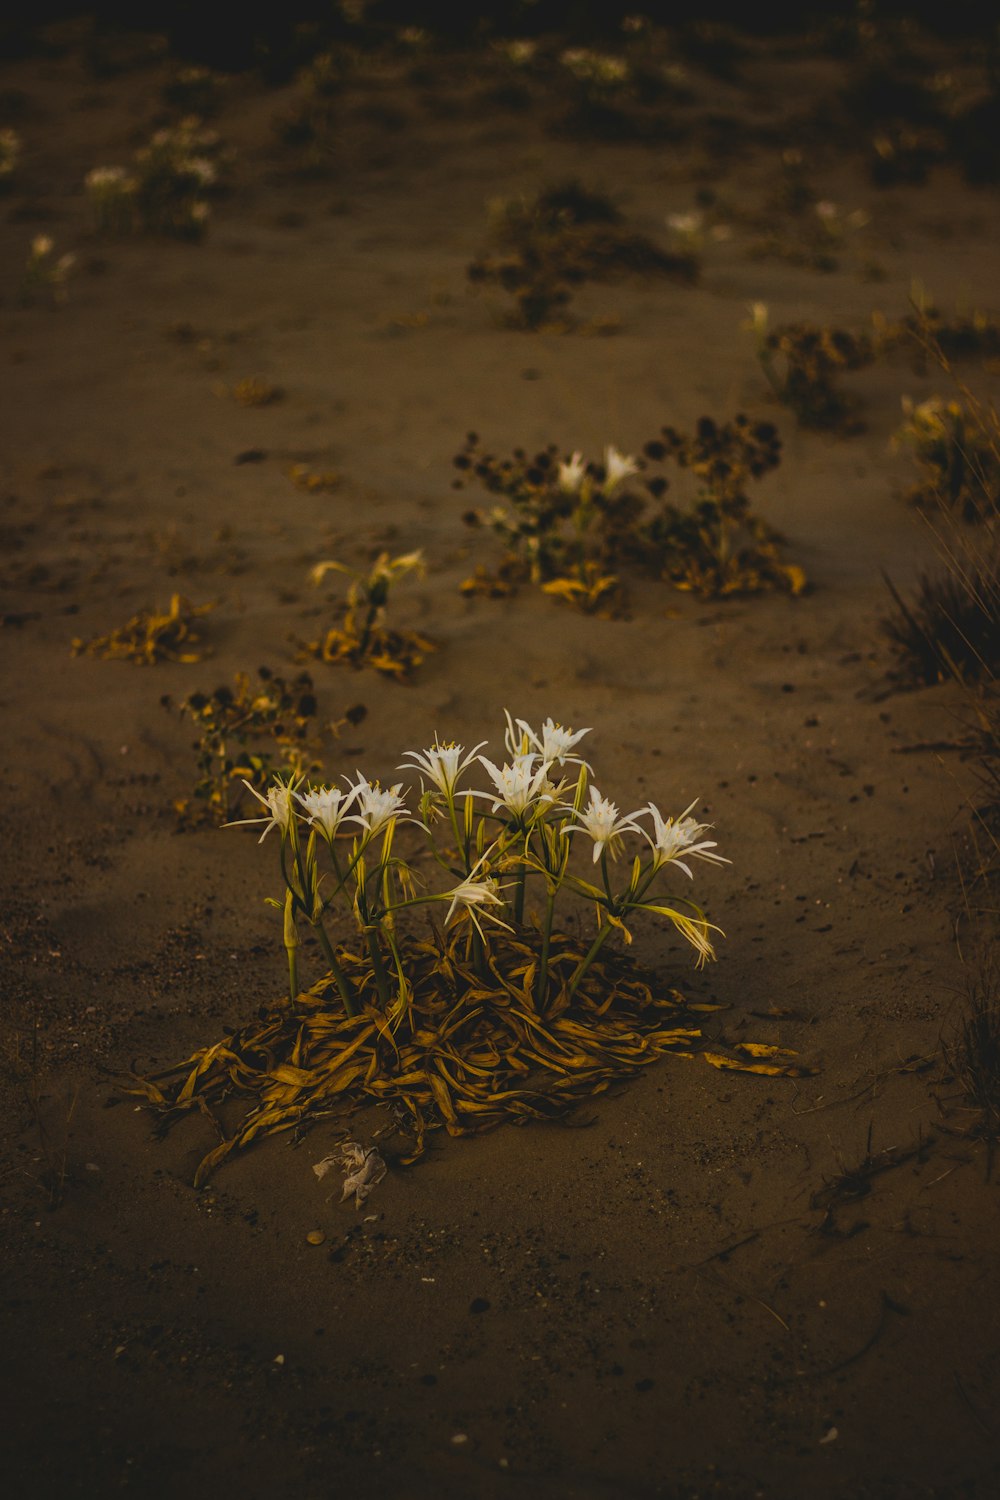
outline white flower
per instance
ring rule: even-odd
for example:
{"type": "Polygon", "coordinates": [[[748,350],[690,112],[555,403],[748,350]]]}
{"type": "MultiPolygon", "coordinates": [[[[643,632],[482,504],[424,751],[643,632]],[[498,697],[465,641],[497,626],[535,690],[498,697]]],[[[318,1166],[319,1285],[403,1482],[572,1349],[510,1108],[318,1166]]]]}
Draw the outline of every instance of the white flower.
{"type": "Polygon", "coordinates": [[[575,494],[579,493],[586,471],[586,466],[581,451],[575,451],[568,461],[560,461],[558,475],[558,487],[564,494],[575,494]]]}
{"type": "Polygon", "coordinates": [[[678,234],[687,237],[695,236],[702,230],[704,223],[704,215],[696,210],[682,213],[673,213],[666,216],[666,222],[669,228],[678,234]]]}
{"type": "Polygon", "coordinates": [[[612,444],[605,447],[604,462],[606,477],[604,487],[605,493],[610,494],[625,479],[639,472],[638,467],[633,457],[624,455],[612,444]]]}
{"type": "Polygon", "coordinates": [[[507,763],[499,769],[487,757],[478,757],[493,781],[498,795],[492,806],[494,812],[502,805],[517,817],[521,817],[535,802],[542,799],[551,800],[552,794],[547,775],[548,767],[544,761],[536,766],[539,757],[534,752],[514,755],[512,763],[507,763]]]}
{"type": "Polygon", "coordinates": [[[718,864],[731,863],[727,859],[713,852],[717,846],[715,841],[700,840],[700,836],[712,826],[700,823],[688,815],[695,803],[693,802],[678,819],[664,818],[651,802],[643,811],[648,811],[653,821],[653,836],[640,828],[653,850],[654,865],[657,869],[667,863],[675,863],[692,879],[692,870],[679,856],[697,857],[707,862],[718,864]]]}
{"type": "Polygon", "coordinates": [[[359,788],[353,787],[346,793],[335,787],[308,788],[307,792],[294,794],[304,811],[309,824],[320,829],[328,840],[332,840],[357,794],[359,788]]]}
{"type": "Polygon", "coordinates": [[[399,795],[402,782],[389,789],[383,789],[378,782],[372,784],[358,772],[358,781],[349,787],[358,799],[358,812],[350,816],[350,821],[360,824],[369,836],[374,836],[405,807],[405,799],[399,795]]]}
{"type": "Polygon", "coordinates": [[[750,316],[749,322],[746,326],[761,338],[767,333],[769,318],[769,309],[766,303],[758,300],[747,305],[750,316]]]}
{"type": "Polygon", "coordinates": [[[287,833],[293,822],[295,814],[292,798],[293,794],[292,788],[288,783],[276,782],[267,789],[266,797],[262,795],[243,777],[243,784],[267,810],[267,816],[251,819],[237,820],[225,826],[243,826],[266,823],[258,843],[262,843],[272,828],[278,828],[283,836],[287,833]]]}
{"type": "Polygon", "coordinates": [[[435,787],[449,800],[453,797],[458,778],[487,742],[480,742],[462,759],[464,747],[453,743],[443,746],[435,740],[435,744],[424,752],[414,751],[404,752],[404,756],[412,758],[416,767],[403,764],[396,768],[412,771],[415,767],[428,777],[435,787]]]}
{"type": "MultiPolygon", "coordinates": [[[[569,762],[586,765],[582,758],[569,753],[584,736],[591,731],[589,727],[576,731],[556,723],[550,716],[543,724],[539,735],[522,718],[515,721],[525,740],[535,750],[546,765],[569,762]]],[[[512,752],[517,748],[512,742],[512,731],[508,730],[507,743],[512,752]]]]}
{"type": "Polygon", "coordinates": [[[596,788],[591,786],[589,793],[589,805],[576,813],[578,821],[575,826],[567,830],[568,834],[584,830],[594,840],[593,859],[595,863],[605,850],[615,859],[620,851],[622,833],[630,831],[641,831],[634,821],[636,814],[620,817],[618,807],[608,799],[601,797],[596,788]]]}
{"type": "Polygon", "coordinates": [[[202,186],[208,186],[216,182],[217,174],[214,164],[206,157],[196,156],[188,159],[185,165],[187,172],[196,178],[202,186]]]}
{"type": "MultiPolygon", "coordinates": [[[[503,902],[499,894],[499,886],[496,880],[491,877],[477,879],[470,876],[444,895],[452,898],[445,922],[445,926],[451,921],[457,907],[461,907],[473,914],[472,908],[488,905],[503,906],[503,902]]],[[[500,920],[485,911],[483,915],[492,917],[494,921],[500,920]]]]}

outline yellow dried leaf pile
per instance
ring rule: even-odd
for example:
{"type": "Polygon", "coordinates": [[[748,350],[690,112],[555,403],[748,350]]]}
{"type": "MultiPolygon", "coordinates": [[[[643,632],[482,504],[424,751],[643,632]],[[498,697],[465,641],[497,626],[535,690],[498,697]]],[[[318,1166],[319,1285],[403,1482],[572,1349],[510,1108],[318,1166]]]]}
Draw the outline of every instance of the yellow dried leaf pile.
{"type": "Polygon", "coordinates": [[[162,660],[192,663],[200,660],[208,653],[195,626],[196,620],[210,611],[214,606],[210,604],[195,606],[176,592],[171,598],[167,612],[140,611],[123,626],[114,629],[107,634],[87,640],[76,638],[72,644],[73,655],[89,654],[108,659],[124,659],[148,666],[162,660]]]}
{"type": "MultiPolygon", "coordinates": [[[[692,1056],[705,1048],[699,1016],[720,1006],[688,1003],[678,991],[656,989],[652,977],[621,955],[595,962],[570,1000],[567,984],[584,956],[578,941],[554,936],[549,969],[552,982],[549,1004],[542,1013],[534,1000],[537,954],[525,941],[495,940],[486,983],[466,964],[461,939],[407,944],[408,1003],[391,1025],[380,1007],[369,960],[343,951],[338,955],[359,996],[358,1015],[346,1017],[329,975],[295,999],[263,1010],[258,1019],[164,1072],[134,1079],[134,1092],[160,1111],[163,1131],[191,1108],[207,1114],[215,1122],[221,1140],[201,1161],[195,1180],[197,1186],[232,1152],[260,1137],[376,1102],[393,1106],[412,1142],[403,1160],[410,1163],[423,1153],[426,1132],[443,1127],[452,1136],[482,1132],[507,1122],[557,1118],[664,1055],[692,1056]],[[227,1129],[214,1111],[230,1100],[250,1101],[236,1129],[227,1129]]],[[[720,1054],[705,1053],[716,1066],[795,1076],[804,1071],[785,1060],[794,1055],[762,1044],[741,1044],[745,1057],[722,1063],[720,1054]]]]}

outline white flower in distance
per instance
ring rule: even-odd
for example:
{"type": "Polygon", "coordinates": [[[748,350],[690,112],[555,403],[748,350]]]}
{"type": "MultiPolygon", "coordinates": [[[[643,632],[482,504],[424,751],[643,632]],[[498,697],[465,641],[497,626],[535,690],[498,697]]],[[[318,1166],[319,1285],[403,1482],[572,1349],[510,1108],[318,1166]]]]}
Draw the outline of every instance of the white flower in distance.
{"type": "Polygon", "coordinates": [[[586,466],[581,451],[575,451],[568,461],[560,461],[558,472],[558,487],[563,493],[572,494],[579,493],[586,471],[586,466]]]}
{"type": "Polygon", "coordinates": [[[540,734],[535,732],[522,718],[514,721],[529,744],[546,764],[571,762],[578,764],[588,764],[580,757],[569,753],[587,733],[591,732],[589,727],[576,731],[555,722],[550,716],[542,725],[540,734]]]}
{"type": "Polygon", "coordinates": [[[328,840],[332,840],[357,796],[358,787],[353,787],[346,793],[335,787],[321,787],[294,794],[304,811],[309,824],[321,830],[328,840]]]}
{"type": "Polygon", "coordinates": [[[704,225],[704,215],[697,211],[667,214],[666,219],[667,226],[676,233],[683,236],[695,236],[701,231],[704,225]]]}
{"type": "Polygon", "coordinates": [[[695,803],[693,802],[678,819],[664,818],[651,802],[644,811],[648,811],[654,824],[652,837],[644,828],[640,830],[651,845],[656,869],[668,863],[674,863],[693,879],[692,871],[681,856],[698,858],[710,863],[723,864],[732,862],[714,852],[717,842],[704,840],[700,837],[712,826],[700,823],[688,815],[695,803]]]}
{"type": "Polygon", "coordinates": [[[295,816],[292,798],[293,794],[291,786],[278,781],[269,787],[264,797],[244,777],[243,784],[263,806],[267,811],[267,816],[250,819],[237,820],[225,826],[246,826],[266,823],[258,843],[262,843],[272,828],[278,828],[283,837],[288,831],[295,816]]]}
{"type": "Polygon", "coordinates": [[[358,812],[350,816],[350,821],[358,823],[371,837],[377,833],[405,807],[405,799],[399,795],[402,782],[389,789],[384,789],[377,783],[371,783],[358,772],[358,781],[349,788],[357,797],[358,812]]]}
{"type": "Polygon", "coordinates": [[[758,300],[748,304],[749,321],[745,326],[762,339],[767,333],[769,322],[769,309],[766,303],[758,300]]]}
{"type": "Polygon", "coordinates": [[[623,455],[613,444],[606,447],[604,455],[604,464],[606,476],[604,487],[606,493],[610,493],[620,485],[625,479],[638,473],[639,470],[634,457],[623,455]]]}
{"type": "Polygon", "coordinates": [[[493,781],[497,796],[493,803],[493,811],[503,806],[517,817],[521,817],[537,800],[551,800],[552,794],[547,775],[548,767],[544,761],[537,765],[538,756],[533,753],[515,754],[512,762],[498,768],[487,757],[478,757],[493,781]]]}
{"type": "Polygon", "coordinates": [[[460,775],[474,759],[487,742],[480,742],[463,758],[464,747],[453,743],[443,746],[436,741],[434,745],[425,751],[406,751],[403,755],[412,759],[415,765],[399,765],[397,769],[410,770],[419,769],[446,798],[451,799],[460,775]]]}
{"type": "Polygon", "coordinates": [[[579,822],[566,832],[570,833],[583,831],[589,834],[594,841],[593,856],[594,863],[606,850],[615,859],[621,849],[621,834],[630,831],[641,831],[634,821],[635,814],[622,817],[616,805],[608,799],[601,796],[596,787],[589,788],[589,804],[575,814],[579,822]]]}

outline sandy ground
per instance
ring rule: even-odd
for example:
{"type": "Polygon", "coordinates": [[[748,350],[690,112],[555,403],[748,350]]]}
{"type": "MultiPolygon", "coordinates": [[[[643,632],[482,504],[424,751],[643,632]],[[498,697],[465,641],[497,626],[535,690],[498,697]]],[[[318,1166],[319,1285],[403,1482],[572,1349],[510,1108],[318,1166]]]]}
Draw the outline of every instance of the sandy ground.
{"type": "MultiPolygon", "coordinates": [[[[983,1497],[1000,1485],[997,1191],[980,1148],[943,1128],[964,1122],[936,1055],[988,919],[968,920],[958,878],[974,782],[955,755],[904,751],[953,736],[962,701],[948,688],[886,697],[882,568],[903,584],[934,554],[929,535],[899,497],[910,463],[888,450],[901,398],[937,388],[897,359],[849,380],[865,401],[866,432],[846,439],[802,431],[770,401],[743,321],[754,298],[773,314],[859,326],[875,306],[898,316],[914,275],[946,306],[996,297],[998,202],[941,167],[927,185],[880,192],[833,151],[820,162],[823,196],[872,214],[865,247],[887,278],[872,285],[851,254],[833,275],[745,257],[745,235],[708,245],[697,287],[636,279],[582,290],[575,316],[621,320],[612,337],[511,331],[465,285],[465,266],[484,240],[484,202],[576,174],[613,195],[638,226],[665,240],[664,214],[690,209],[704,161],[699,145],[616,145],[552,138],[526,113],[484,110],[458,81],[452,114],[393,83],[397,123],[350,107],[324,171],[304,174],[270,129],[285,94],[234,79],[216,126],[237,154],[205,243],[94,238],[80,182],[91,166],[124,159],[155,123],[163,63],[95,80],[76,49],[4,66],[0,89],[22,91],[23,168],[2,209],[3,611],[2,659],[4,1103],[2,1468],[21,1495],[546,1496],[983,1497]],[[363,701],[369,715],[335,744],[326,771],[390,775],[402,752],[443,736],[500,747],[502,711],[589,726],[602,788],[679,811],[698,797],[732,866],[700,875],[699,890],[726,935],[717,964],[699,976],[668,937],[646,928],[636,946],[665,982],[725,1004],[714,1030],[795,1047],[820,1070],[802,1081],[721,1074],[699,1060],[667,1059],[582,1113],[587,1129],[532,1126],[456,1142],[440,1135],[417,1168],[391,1171],[361,1214],[311,1172],[335,1136],[319,1126],[296,1149],[279,1137],[231,1161],[200,1194],[189,1183],[211,1131],[194,1117],[157,1142],[148,1115],[114,1091],[123,1068],[164,1066],[250,1016],[283,987],[280,933],[262,899],[277,886],[274,851],[244,831],[177,832],[171,804],[193,784],[191,729],[159,705],[262,664],[288,669],[297,636],[325,617],[306,570],[324,556],[363,561],[379,548],[426,550],[427,578],[398,587],[395,621],[441,642],[411,684],[316,667],[322,716],[363,701]],[[450,459],[470,427],[498,452],[520,444],[633,451],[662,426],[740,410],[779,422],[786,456],[758,499],[814,582],[811,595],[708,603],[642,586],[627,621],[583,617],[528,591],[508,600],[462,599],[457,586],[494,544],[462,528],[450,459]],[[147,669],[70,655],[71,638],[99,633],[175,591],[218,606],[206,622],[212,660],[147,669]],[[65,305],[20,307],[16,296],[29,237],[42,231],[79,256],[65,305]],[[245,410],[225,390],[249,375],[281,387],[284,400],[245,410]],[[342,476],[334,493],[303,494],[285,474],[293,461],[342,476]],[[867,1156],[891,1170],[852,1180],[867,1156]]],[[[763,56],[750,65],[750,108],[762,117],[811,96],[834,64],[763,56]]],[[[758,147],[714,167],[713,187],[735,201],[759,204],[775,176],[776,151],[758,147]]],[[[692,75],[702,104],[721,86],[692,75]]]]}

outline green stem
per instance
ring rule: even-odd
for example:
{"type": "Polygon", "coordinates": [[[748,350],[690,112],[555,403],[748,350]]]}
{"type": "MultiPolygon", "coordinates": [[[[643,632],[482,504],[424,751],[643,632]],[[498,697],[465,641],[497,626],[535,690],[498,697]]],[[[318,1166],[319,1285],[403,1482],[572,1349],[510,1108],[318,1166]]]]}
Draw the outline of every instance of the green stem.
{"type": "Polygon", "coordinates": [[[523,917],[525,897],[525,891],[527,871],[526,866],[522,865],[519,871],[515,893],[514,908],[514,916],[518,926],[523,926],[523,917]]]}
{"type": "Polygon", "coordinates": [[[287,956],[289,977],[289,1001],[293,1007],[299,993],[298,974],[298,934],[295,920],[294,899],[291,889],[286,889],[283,938],[287,956]]]}
{"type": "Polygon", "coordinates": [[[333,947],[321,921],[317,921],[313,925],[344,1006],[346,1014],[350,1017],[355,1017],[357,1010],[353,989],[337,958],[333,947]]]}
{"type": "Polygon", "coordinates": [[[388,978],[382,954],[379,947],[377,929],[368,926],[365,931],[369,954],[372,964],[373,972],[380,1000],[384,1009],[388,1008],[390,999],[388,978]]]}
{"type": "Polygon", "coordinates": [[[536,1004],[540,1012],[545,1010],[548,997],[548,974],[551,934],[556,895],[555,890],[550,888],[547,895],[546,909],[542,933],[542,940],[537,977],[536,992],[536,1004]]]}
{"type": "Polygon", "coordinates": [[[605,942],[613,930],[612,924],[604,921],[590,948],[571,978],[568,988],[568,996],[572,997],[605,942]]]}

